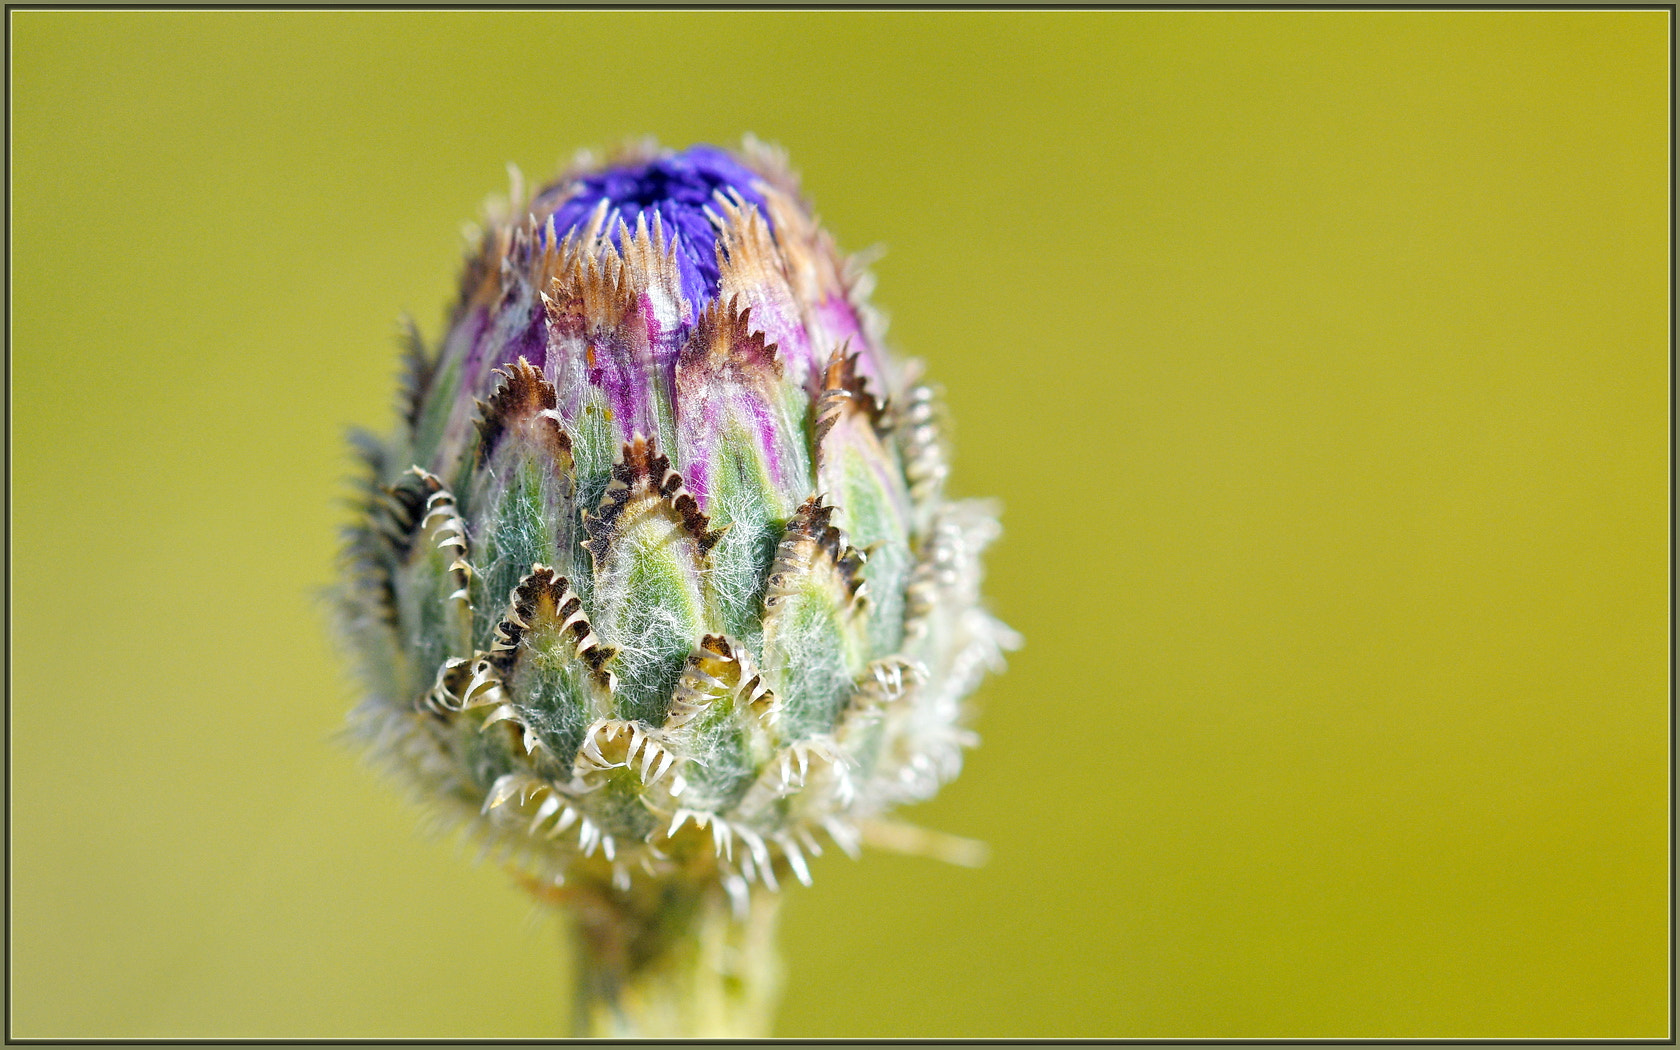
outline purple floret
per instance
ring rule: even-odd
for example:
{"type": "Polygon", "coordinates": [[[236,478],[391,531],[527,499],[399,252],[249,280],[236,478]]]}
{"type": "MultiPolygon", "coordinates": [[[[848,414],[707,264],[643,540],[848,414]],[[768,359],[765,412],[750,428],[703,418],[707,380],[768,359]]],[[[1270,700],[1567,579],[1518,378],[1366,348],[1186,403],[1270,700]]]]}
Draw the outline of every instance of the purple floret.
{"type": "MultiPolygon", "coordinates": [[[[633,167],[611,169],[582,179],[582,188],[553,211],[555,231],[561,238],[586,224],[603,197],[631,231],[636,228],[638,216],[645,214],[650,227],[657,213],[668,240],[674,240],[682,292],[697,316],[717,295],[719,284],[715,229],[704,210],[717,211],[713,194],[733,190],[768,217],[762,195],[752,188],[756,176],[723,151],[711,146],[698,146],[633,167]]],[[[615,245],[620,241],[619,227],[609,211],[610,234],[615,245]]]]}

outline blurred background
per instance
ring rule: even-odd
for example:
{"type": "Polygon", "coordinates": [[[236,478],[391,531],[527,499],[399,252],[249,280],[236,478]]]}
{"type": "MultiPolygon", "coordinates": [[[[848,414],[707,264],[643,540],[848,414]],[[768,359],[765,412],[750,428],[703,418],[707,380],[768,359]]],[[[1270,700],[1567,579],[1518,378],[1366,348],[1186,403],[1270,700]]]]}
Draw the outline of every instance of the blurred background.
{"type": "Polygon", "coordinates": [[[460,226],[506,186],[508,161],[543,180],[577,149],[649,133],[674,146],[757,135],[787,148],[822,216],[848,250],[884,243],[877,294],[899,351],[925,359],[955,418],[955,492],[1001,498],[1007,535],[988,561],[992,605],[1028,642],[977,697],[983,741],[962,777],[910,820],[991,843],[980,871],[889,855],[827,857],[785,903],[783,1036],[1402,1037],[1661,1037],[1668,1034],[1668,12],[496,13],[11,11],[12,374],[11,1019],[13,1037],[527,1037],[567,1032],[561,940],[501,870],[418,832],[419,814],[336,738],[356,691],[328,636],[320,594],[332,584],[347,425],[389,426],[402,312],[435,339],[461,258],[460,226]]]}

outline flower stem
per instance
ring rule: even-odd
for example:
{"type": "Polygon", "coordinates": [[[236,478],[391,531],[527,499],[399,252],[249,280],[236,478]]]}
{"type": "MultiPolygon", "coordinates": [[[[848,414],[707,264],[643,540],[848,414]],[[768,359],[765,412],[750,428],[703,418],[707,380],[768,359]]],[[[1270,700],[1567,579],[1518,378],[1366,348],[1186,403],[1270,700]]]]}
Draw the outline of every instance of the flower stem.
{"type": "Polygon", "coordinates": [[[768,1036],[781,984],[781,966],[773,941],[779,896],[758,890],[751,895],[744,917],[732,914],[727,897],[717,884],[644,884],[629,892],[576,890],[566,893],[574,952],[573,1032],[579,1038],[751,1038],[768,1036]]]}

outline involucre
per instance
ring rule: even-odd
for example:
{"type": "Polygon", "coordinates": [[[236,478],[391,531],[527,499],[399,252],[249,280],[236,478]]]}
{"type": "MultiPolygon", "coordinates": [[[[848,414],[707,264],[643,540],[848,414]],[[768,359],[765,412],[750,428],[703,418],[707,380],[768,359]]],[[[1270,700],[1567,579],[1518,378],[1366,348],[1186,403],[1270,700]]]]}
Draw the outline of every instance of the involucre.
{"type": "Polygon", "coordinates": [[[432,351],[411,333],[400,425],[391,440],[358,439],[370,472],[360,517],[348,536],[342,622],[366,682],[353,726],[430,803],[470,824],[517,865],[538,895],[570,905],[581,936],[578,1027],[599,1034],[750,1034],[765,1027],[777,984],[768,930],[780,881],[809,881],[808,859],[830,842],[851,854],[890,807],[926,798],[957,772],[969,744],[962,701],[1014,637],[979,604],[979,554],[998,529],[986,504],[947,500],[937,402],[914,366],[887,353],[862,268],[843,258],[812,216],[781,156],[749,139],[739,154],[703,146],[672,154],[645,145],[579,166],[532,196],[494,209],[468,262],[441,346],[432,351]]]}

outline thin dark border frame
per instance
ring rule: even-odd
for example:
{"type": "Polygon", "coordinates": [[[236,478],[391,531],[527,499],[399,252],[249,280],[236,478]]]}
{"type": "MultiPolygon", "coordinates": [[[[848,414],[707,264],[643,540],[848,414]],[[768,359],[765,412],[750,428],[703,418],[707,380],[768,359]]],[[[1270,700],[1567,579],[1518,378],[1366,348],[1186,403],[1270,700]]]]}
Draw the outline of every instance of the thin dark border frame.
{"type": "Polygon", "coordinates": [[[5,814],[4,916],[0,923],[4,936],[4,1037],[6,1045],[35,1046],[531,1046],[570,1043],[648,1046],[694,1045],[931,1046],[1104,1045],[1135,1046],[1678,1046],[1675,985],[1676,923],[1676,687],[1677,663],[1675,641],[1677,571],[1675,545],[1677,523],[1675,443],[1676,431],[1676,152],[1675,60],[1679,6],[1675,3],[1584,4],[1580,3],[1365,3],[1081,4],[723,3],[466,4],[462,3],[396,3],[388,4],[281,3],[256,5],[123,3],[108,4],[4,3],[7,197],[5,207],[6,330],[4,334],[5,394],[4,524],[0,526],[7,562],[5,581],[5,814]],[[12,125],[10,64],[13,11],[334,11],[394,13],[420,11],[500,12],[533,10],[674,12],[679,11],[790,12],[977,11],[1065,12],[1072,11],[1551,11],[1665,11],[1669,13],[1669,511],[1669,986],[1669,1037],[1662,1039],[1267,1039],[1032,1039],[806,1039],[698,1040],[435,1039],[17,1039],[12,1037],[11,986],[11,830],[12,566],[15,562],[12,534],[11,320],[12,315],[11,220],[12,125]]]}

